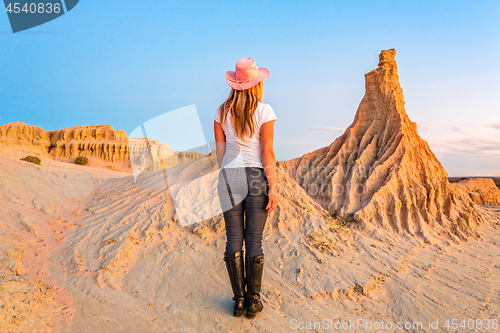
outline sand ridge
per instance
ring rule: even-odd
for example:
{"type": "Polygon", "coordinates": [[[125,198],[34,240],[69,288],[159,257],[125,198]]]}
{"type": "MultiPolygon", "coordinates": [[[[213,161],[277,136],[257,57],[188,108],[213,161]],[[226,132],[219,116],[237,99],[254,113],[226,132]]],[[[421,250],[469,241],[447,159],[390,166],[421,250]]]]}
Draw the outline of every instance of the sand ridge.
{"type": "Polygon", "coordinates": [[[2,190],[0,211],[1,221],[0,226],[2,259],[0,266],[2,281],[2,302],[3,307],[1,323],[5,325],[20,323],[16,327],[22,330],[37,326],[41,330],[50,327],[57,327],[61,317],[66,322],[71,323],[74,311],[71,294],[55,282],[50,271],[50,266],[59,259],[53,256],[53,251],[60,247],[69,233],[79,226],[79,212],[87,205],[86,198],[94,189],[98,180],[78,166],[54,161],[47,157],[42,156],[42,166],[18,160],[28,153],[34,153],[32,149],[6,149],[2,146],[2,156],[0,167],[2,177],[0,181],[2,190]]]}

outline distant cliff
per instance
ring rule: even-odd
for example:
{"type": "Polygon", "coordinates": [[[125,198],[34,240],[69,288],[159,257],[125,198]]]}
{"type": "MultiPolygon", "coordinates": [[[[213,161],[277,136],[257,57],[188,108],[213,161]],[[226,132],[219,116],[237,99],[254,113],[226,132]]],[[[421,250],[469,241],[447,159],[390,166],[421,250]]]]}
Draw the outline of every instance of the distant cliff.
{"type": "Polygon", "coordinates": [[[42,128],[20,122],[15,122],[0,126],[0,144],[26,146],[30,147],[55,159],[67,158],[72,159],[81,156],[98,158],[106,162],[117,163],[126,162],[130,164],[131,158],[136,163],[141,163],[141,170],[156,170],[171,167],[180,163],[184,163],[202,156],[204,154],[189,152],[173,152],[166,143],[159,144],[159,140],[144,138],[129,138],[124,130],[115,130],[109,125],[76,126],[53,131],[46,131],[42,128]]]}
{"type": "Polygon", "coordinates": [[[197,159],[203,156],[204,156],[204,154],[196,152],[190,152],[178,151],[174,151],[178,158],[178,163],[182,164],[192,160],[197,159]]]}
{"type": "Polygon", "coordinates": [[[469,195],[474,202],[478,204],[491,205],[500,205],[500,189],[496,185],[493,179],[489,178],[472,178],[468,179],[464,179],[454,184],[458,186],[458,187],[464,189],[469,195]]]}

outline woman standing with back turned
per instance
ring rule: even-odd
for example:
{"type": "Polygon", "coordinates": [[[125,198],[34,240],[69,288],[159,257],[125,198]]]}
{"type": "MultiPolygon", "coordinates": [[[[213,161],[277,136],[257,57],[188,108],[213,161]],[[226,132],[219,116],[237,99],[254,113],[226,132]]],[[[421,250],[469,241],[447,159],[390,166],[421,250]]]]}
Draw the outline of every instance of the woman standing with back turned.
{"type": "Polygon", "coordinates": [[[227,71],[226,80],[232,89],[228,98],[218,109],[215,116],[214,127],[218,164],[220,168],[218,183],[219,197],[224,216],[227,240],[224,258],[234,296],[234,316],[240,317],[245,311],[248,318],[254,318],[263,308],[260,297],[260,293],[264,259],[262,248],[262,235],[268,214],[276,208],[278,201],[278,195],[276,185],[276,161],[273,148],[274,122],[277,118],[273,110],[268,104],[262,103],[264,92],[263,81],[271,76],[266,68],[257,68],[254,60],[250,58],[243,58],[236,63],[236,71],[227,71]],[[243,240],[245,244],[245,257],[243,253],[243,240]]]}

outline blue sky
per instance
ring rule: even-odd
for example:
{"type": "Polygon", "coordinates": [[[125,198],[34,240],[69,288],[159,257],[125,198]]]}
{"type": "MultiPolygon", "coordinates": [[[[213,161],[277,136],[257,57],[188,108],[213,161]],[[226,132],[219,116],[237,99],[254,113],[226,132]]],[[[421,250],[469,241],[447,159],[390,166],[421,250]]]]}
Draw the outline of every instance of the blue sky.
{"type": "MultiPolygon", "coordinates": [[[[430,145],[450,176],[483,175],[500,176],[500,1],[260,1],[245,2],[223,1],[116,1],[82,0],[72,11],[55,20],[25,32],[11,34],[6,12],[0,15],[0,89],[0,124],[19,121],[52,130],[78,125],[109,124],[128,133],[149,120],[169,111],[195,104],[206,139],[213,142],[213,119],[215,111],[231,90],[224,80],[225,71],[233,69],[235,61],[244,57],[254,57],[258,66],[268,68],[272,75],[265,83],[265,101],[273,107],[277,115],[274,152],[279,160],[290,159],[330,144],[350,125],[364,92],[364,74],[376,67],[381,49],[396,48],[399,75],[405,98],[405,108],[411,120],[417,122],[419,133],[430,145]]],[[[175,151],[176,143],[168,142],[175,151]]]]}

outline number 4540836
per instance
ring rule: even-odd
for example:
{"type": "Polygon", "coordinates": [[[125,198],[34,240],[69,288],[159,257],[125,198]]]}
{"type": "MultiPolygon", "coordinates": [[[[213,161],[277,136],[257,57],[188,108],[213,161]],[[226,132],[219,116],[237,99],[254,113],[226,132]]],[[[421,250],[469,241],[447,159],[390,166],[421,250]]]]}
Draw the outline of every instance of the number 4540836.
{"type": "Polygon", "coordinates": [[[61,10],[61,7],[59,3],[51,4],[53,3],[30,3],[32,4],[25,3],[21,9],[20,3],[9,3],[7,7],[6,6],[6,11],[10,13],[18,13],[22,12],[27,13],[45,13],[49,14],[53,12],[58,14],[61,10]]]}
{"type": "Polygon", "coordinates": [[[497,319],[468,319],[464,319],[461,321],[458,319],[451,319],[453,320],[448,319],[443,326],[449,329],[459,329],[457,328],[480,330],[484,329],[489,330],[495,330],[499,328],[499,324],[497,319]]]}

